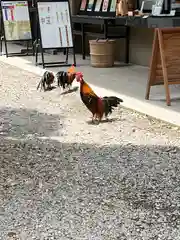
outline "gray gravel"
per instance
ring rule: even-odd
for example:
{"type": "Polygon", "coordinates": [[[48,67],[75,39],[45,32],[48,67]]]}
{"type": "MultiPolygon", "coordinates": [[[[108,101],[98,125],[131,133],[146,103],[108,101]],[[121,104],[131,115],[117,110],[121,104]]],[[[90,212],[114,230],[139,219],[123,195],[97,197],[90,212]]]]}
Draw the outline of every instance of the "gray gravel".
{"type": "Polygon", "coordinates": [[[61,96],[59,88],[47,93],[35,91],[39,80],[38,76],[15,68],[0,62],[0,203],[0,240],[13,239],[30,240],[34,239],[41,240],[71,240],[180,240],[180,234],[180,139],[180,131],[178,127],[173,127],[125,109],[120,108],[111,115],[112,122],[101,124],[97,126],[90,125],[87,121],[91,115],[81,103],[77,92],[61,96]]]}

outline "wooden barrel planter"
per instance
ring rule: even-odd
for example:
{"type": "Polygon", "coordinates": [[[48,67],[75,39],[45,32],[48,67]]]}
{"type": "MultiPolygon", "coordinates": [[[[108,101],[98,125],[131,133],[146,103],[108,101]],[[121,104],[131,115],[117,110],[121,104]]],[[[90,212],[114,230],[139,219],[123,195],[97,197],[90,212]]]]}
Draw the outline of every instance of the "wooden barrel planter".
{"type": "Polygon", "coordinates": [[[114,40],[104,39],[106,40],[100,39],[96,39],[98,40],[91,40],[89,41],[90,47],[91,65],[94,67],[105,68],[114,66],[115,54],[115,45],[116,41],[114,40]]]}

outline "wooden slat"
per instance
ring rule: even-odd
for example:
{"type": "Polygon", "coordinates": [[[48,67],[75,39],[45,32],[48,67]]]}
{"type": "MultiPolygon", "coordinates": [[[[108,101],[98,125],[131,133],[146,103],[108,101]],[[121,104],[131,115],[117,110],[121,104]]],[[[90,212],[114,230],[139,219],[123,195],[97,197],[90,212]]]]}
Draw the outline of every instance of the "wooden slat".
{"type": "MultiPolygon", "coordinates": [[[[180,77],[180,73],[179,72],[175,73],[177,72],[172,73],[174,72],[170,73],[168,71],[168,77],[169,81],[172,79],[176,79],[180,78],[179,75],[180,77]]],[[[163,75],[162,71],[156,71],[156,77],[160,77],[159,76],[163,77],[163,75]]]]}
{"type": "Polygon", "coordinates": [[[163,34],[171,34],[180,33],[180,27],[176,27],[172,28],[165,28],[159,29],[162,33],[163,34]]]}
{"type": "MultiPolygon", "coordinates": [[[[157,83],[155,80],[152,85],[152,86],[161,85],[165,84],[164,83],[164,80],[162,78],[158,78],[158,79],[157,83]]],[[[169,81],[169,84],[167,85],[175,85],[180,84],[180,80],[176,79],[173,81],[169,81]]]]}
{"type": "Polygon", "coordinates": [[[167,105],[171,105],[170,93],[169,89],[169,85],[180,84],[180,27],[175,28],[155,29],[154,36],[152,54],[150,66],[149,77],[147,85],[146,94],[145,99],[149,99],[150,90],[151,86],[158,85],[164,85],[166,94],[166,101],[167,105]]]}
{"type": "Polygon", "coordinates": [[[154,37],[152,50],[152,54],[150,64],[150,68],[148,80],[146,91],[145,99],[147,99],[148,101],[150,93],[150,89],[153,84],[153,80],[155,77],[155,72],[157,63],[157,59],[158,43],[158,36],[157,29],[155,29],[154,33],[154,37]]]}

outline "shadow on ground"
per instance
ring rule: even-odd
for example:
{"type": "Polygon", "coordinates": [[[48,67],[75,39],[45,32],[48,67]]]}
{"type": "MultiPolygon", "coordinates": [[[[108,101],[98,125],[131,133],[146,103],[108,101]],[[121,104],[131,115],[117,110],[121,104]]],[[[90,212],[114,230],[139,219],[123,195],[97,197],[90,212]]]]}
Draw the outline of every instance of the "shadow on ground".
{"type": "Polygon", "coordinates": [[[67,90],[64,91],[60,94],[62,95],[71,94],[69,93],[77,92],[79,88],[80,87],[74,87],[74,88],[67,90]]]}
{"type": "Polygon", "coordinates": [[[14,130],[8,129],[8,120],[2,130],[7,133],[0,136],[0,163],[1,169],[0,180],[1,184],[0,199],[1,209],[0,213],[1,239],[5,240],[7,235],[18,234],[23,239],[85,239],[96,239],[100,240],[111,239],[121,240],[162,239],[179,239],[180,213],[180,165],[179,161],[180,149],[169,146],[137,146],[129,144],[124,146],[120,144],[107,146],[73,143],[65,143],[52,140],[43,140],[39,138],[43,135],[49,136],[56,130],[57,124],[60,120],[58,116],[43,115],[34,111],[30,112],[25,110],[1,110],[1,116],[7,116],[13,122],[19,122],[14,125],[14,130]],[[25,137],[30,133],[35,134],[35,131],[39,132],[37,136],[29,140],[25,137]],[[55,123],[53,128],[48,127],[49,122],[55,123]],[[27,122],[28,116],[33,125],[27,122]],[[14,135],[14,140],[7,137],[14,135]],[[16,129],[18,134],[13,133],[16,129]],[[22,132],[24,137],[22,141],[22,132]]]}
{"type": "Polygon", "coordinates": [[[0,133],[1,131],[0,137],[4,137],[8,136],[9,137],[13,137],[22,138],[34,136],[38,137],[54,135],[56,131],[63,128],[63,117],[59,115],[51,115],[44,113],[39,112],[35,110],[20,108],[22,109],[2,108],[0,110],[0,133]]]}

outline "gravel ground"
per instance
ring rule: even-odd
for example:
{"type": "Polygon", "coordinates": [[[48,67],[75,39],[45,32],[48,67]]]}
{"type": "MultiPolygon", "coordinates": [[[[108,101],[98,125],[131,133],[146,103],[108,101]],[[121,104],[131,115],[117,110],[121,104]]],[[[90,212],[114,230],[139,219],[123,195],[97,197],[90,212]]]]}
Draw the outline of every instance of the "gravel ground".
{"type": "Polygon", "coordinates": [[[39,80],[38,76],[0,62],[0,203],[0,240],[13,239],[30,240],[34,239],[41,240],[138,240],[180,240],[180,234],[180,139],[180,128],[169,126],[165,124],[122,108],[118,109],[111,115],[112,121],[95,126],[88,123],[90,114],[81,103],[78,92],[65,95],[60,95],[60,89],[56,89],[50,92],[37,92],[36,87],[39,80]]]}

